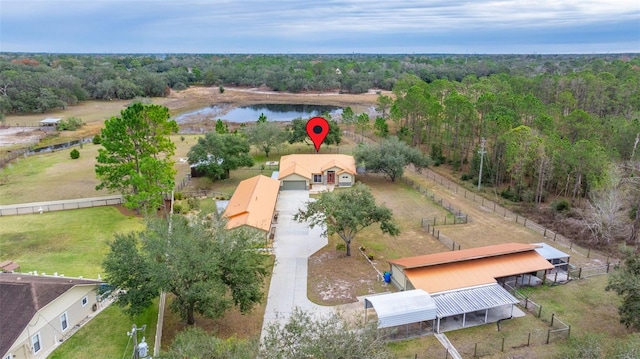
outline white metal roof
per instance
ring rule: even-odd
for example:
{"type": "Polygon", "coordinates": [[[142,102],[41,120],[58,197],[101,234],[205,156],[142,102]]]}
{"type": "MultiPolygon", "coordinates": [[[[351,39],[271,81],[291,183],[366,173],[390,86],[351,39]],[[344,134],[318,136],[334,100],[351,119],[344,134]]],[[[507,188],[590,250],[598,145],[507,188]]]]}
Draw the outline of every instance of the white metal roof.
{"type": "Polygon", "coordinates": [[[536,248],[535,251],[546,259],[549,260],[567,258],[571,256],[545,243],[532,243],[535,245],[541,246],[540,248],[536,248]]]}
{"type": "Polygon", "coordinates": [[[365,297],[364,300],[365,309],[373,307],[378,315],[378,328],[383,328],[436,319],[436,304],[430,295],[424,290],[418,289],[394,293],[365,297]]]}
{"type": "Polygon", "coordinates": [[[487,285],[433,294],[432,297],[436,304],[437,308],[437,316],[441,318],[499,307],[505,305],[517,304],[518,300],[498,284],[487,285]]]}
{"type": "Polygon", "coordinates": [[[57,123],[62,119],[60,118],[46,118],[40,121],[40,122],[44,124],[48,124],[49,123],[53,124],[57,123]]]}

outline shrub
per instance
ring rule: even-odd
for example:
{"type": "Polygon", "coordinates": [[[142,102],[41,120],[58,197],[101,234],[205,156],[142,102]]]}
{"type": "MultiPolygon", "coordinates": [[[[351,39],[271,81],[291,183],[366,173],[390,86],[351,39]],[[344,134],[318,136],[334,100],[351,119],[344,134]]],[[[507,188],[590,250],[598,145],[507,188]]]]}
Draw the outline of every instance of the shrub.
{"type": "Polygon", "coordinates": [[[101,138],[100,134],[97,134],[93,137],[92,142],[93,144],[97,145],[101,144],[101,138]]]}
{"type": "Polygon", "coordinates": [[[219,87],[219,91],[221,94],[224,93],[225,90],[223,86],[224,85],[220,85],[219,87]]]}
{"type": "Polygon", "coordinates": [[[553,211],[559,213],[568,211],[571,207],[569,202],[565,199],[555,200],[551,205],[551,209],[552,207],[553,211]]]}
{"type": "Polygon", "coordinates": [[[372,254],[368,254],[368,259],[370,260],[374,260],[374,255],[372,254]]]}
{"type": "Polygon", "coordinates": [[[182,213],[183,212],[183,208],[182,204],[178,203],[174,203],[173,208],[173,213],[178,214],[182,213]]]}
{"type": "Polygon", "coordinates": [[[344,243],[338,243],[336,246],[336,250],[346,250],[346,244],[344,243]]]}
{"type": "Polygon", "coordinates": [[[77,149],[73,149],[70,153],[71,160],[72,159],[78,159],[80,157],[80,153],[77,149]]]}
{"type": "Polygon", "coordinates": [[[175,192],[177,193],[174,193],[174,200],[179,201],[177,200],[182,200],[184,197],[183,193],[179,192],[175,192]]]}
{"type": "Polygon", "coordinates": [[[72,117],[68,118],[70,119],[64,120],[60,120],[57,125],[57,130],[62,131],[74,131],[82,127],[83,123],[84,124],[80,118],[72,117]]]}
{"type": "Polygon", "coordinates": [[[189,208],[197,210],[198,209],[200,209],[200,200],[196,197],[189,197],[187,200],[187,202],[189,206],[189,208]]]}

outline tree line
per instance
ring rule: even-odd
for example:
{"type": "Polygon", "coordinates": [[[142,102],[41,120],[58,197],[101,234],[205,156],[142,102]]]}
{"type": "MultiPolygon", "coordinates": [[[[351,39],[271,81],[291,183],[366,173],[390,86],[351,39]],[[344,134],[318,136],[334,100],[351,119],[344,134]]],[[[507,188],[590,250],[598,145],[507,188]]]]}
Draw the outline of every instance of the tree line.
{"type": "Polygon", "coordinates": [[[74,105],[86,99],[132,99],[136,97],[164,97],[172,90],[181,90],[193,85],[266,87],[278,91],[296,92],[311,91],[340,91],[346,93],[363,93],[373,88],[391,90],[404,75],[413,75],[428,83],[440,80],[462,84],[467,78],[482,78],[499,74],[518,92],[525,90],[526,79],[539,76],[537,96],[544,102],[557,95],[556,84],[575,89],[574,96],[580,108],[603,115],[615,109],[630,111],[634,105],[624,106],[624,99],[633,94],[633,82],[625,83],[626,74],[636,75],[640,60],[636,55],[417,55],[369,55],[363,54],[341,55],[163,54],[145,54],[56,54],[0,53],[0,114],[43,112],[74,105]],[[586,72],[594,73],[595,79],[574,75],[586,72]],[[596,90],[590,86],[601,81],[606,85],[596,90]],[[615,96],[618,106],[608,101],[615,96]]]}

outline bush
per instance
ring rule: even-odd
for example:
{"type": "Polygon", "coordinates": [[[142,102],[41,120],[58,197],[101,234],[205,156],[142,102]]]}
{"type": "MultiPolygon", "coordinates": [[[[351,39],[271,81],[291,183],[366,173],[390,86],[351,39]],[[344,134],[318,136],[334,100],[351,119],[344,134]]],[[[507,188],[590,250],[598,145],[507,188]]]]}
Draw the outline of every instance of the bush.
{"type": "Polygon", "coordinates": [[[72,159],[78,159],[80,157],[80,153],[77,149],[73,149],[70,153],[71,160],[72,159]]]}
{"type": "Polygon", "coordinates": [[[194,197],[189,197],[187,200],[187,202],[189,206],[189,208],[197,210],[200,209],[200,201],[198,198],[194,197]]]}
{"type": "Polygon", "coordinates": [[[182,204],[178,203],[174,203],[173,208],[173,213],[175,214],[179,214],[183,212],[183,208],[182,204]]]}
{"type": "Polygon", "coordinates": [[[551,205],[552,210],[557,213],[566,212],[571,209],[570,208],[570,203],[565,199],[555,200],[551,205]]]}
{"type": "Polygon", "coordinates": [[[336,250],[346,250],[346,244],[344,243],[338,243],[336,246],[336,250]]]}
{"type": "Polygon", "coordinates": [[[101,138],[100,134],[97,134],[93,137],[92,142],[93,144],[97,145],[101,144],[101,138]]]}
{"type": "Polygon", "coordinates": [[[175,201],[182,200],[184,197],[183,193],[179,192],[175,192],[177,193],[174,193],[174,199],[175,201]]]}
{"type": "Polygon", "coordinates": [[[84,124],[80,118],[72,117],[68,118],[70,119],[64,120],[60,120],[57,125],[57,130],[60,131],[74,131],[82,127],[83,123],[84,124]]]}
{"type": "Polygon", "coordinates": [[[220,84],[219,89],[220,94],[224,93],[225,90],[222,84],[221,86],[220,84]]]}
{"type": "Polygon", "coordinates": [[[520,195],[514,190],[510,187],[508,187],[508,188],[500,192],[500,195],[504,198],[514,202],[519,202],[520,200],[520,195]]]}

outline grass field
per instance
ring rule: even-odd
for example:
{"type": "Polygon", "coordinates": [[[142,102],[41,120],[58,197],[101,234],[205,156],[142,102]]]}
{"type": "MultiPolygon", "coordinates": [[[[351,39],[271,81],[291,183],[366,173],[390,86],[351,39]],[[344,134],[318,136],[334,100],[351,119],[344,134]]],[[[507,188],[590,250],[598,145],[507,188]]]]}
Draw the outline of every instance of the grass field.
{"type": "Polygon", "coordinates": [[[124,233],[144,228],[141,218],[124,216],[116,207],[96,207],[88,209],[49,212],[38,214],[0,217],[0,260],[12,260],[20,264],[22,272],[36,271],[42,273],[52,274],[56,273],[68,276],[82,276],[86,278],[95,278],[103,272],[101,265],[102,259],[108,251],[108,242],[112,240],[115,233],[124,233]]]}

